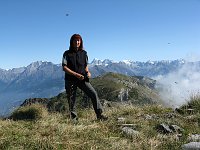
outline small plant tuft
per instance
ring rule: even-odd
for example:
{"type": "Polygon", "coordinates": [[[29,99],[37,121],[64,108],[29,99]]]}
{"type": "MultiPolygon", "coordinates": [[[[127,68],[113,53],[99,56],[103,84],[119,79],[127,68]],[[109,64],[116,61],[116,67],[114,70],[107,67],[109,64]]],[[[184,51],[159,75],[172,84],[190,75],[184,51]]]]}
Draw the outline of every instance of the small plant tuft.
{"type": "Polygon", "coordinates": [[[38,104],[31,104],[33,105],[21,107],[16,110],[11,114],[10,119],[17,120],[38,120],[46,116],[48,113],[47,109],[43,106],[38,104]]]}

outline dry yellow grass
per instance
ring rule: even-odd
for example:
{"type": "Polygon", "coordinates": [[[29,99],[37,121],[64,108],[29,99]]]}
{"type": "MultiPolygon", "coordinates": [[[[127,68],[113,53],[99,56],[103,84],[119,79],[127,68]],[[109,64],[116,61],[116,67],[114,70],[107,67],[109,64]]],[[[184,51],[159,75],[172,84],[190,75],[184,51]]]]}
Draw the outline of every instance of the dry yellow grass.
{"type": "Polygon", "coordinates": [[[197,114],[192,118],[186,118],[176,113],[176,117],[168,118],[166,114],[174,113],[172,109],[166,108],[159,105],[145,106],[119,105],[118,106],[105,109],[105,114],[109,117],[109,121],[102,122],[96,120],[93,109],[81,110],[78,113],[80,117],[77,124],[72,123],[67,114],[51,113],[45,115],[39,119],[33,120],[21,120],[15,121],[11,119],[4,120],[0,120],[0,149],[23,149],[21,150],[33,149],[72,150],[82,150],[93,150],[97,149],[104,150],[126,150],[143,149],[147,150],[180,149],[181,145],[187,142],[187,135],[194,133],[200,133],[199,125],[198,123],[199,115],[197,114]],[[163,134],[158,132],[155,127],[159,124],[164,122],[170,124],[176,124],[185,129],[181,138],[177,138],[176,134],[163,134]],[[139,135],[135,136],[127,136],[123,134],[119,125],[120,124],[116,119],[123,116],[126,120],[122,123],[129,123],[135,125],[135,130],[139,131],[139,135]],[[147,115],[156,117],[151,119],[146,118],[147,115]]]}

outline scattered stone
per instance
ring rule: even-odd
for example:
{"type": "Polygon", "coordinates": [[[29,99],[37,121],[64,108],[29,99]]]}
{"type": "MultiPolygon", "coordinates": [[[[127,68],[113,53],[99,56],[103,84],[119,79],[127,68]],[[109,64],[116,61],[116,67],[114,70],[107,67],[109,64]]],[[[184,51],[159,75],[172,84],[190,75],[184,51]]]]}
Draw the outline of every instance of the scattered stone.
{"type": "Polygon", "coordinates": [[[176,118],[177,116],[177,114],[173,113],[166,113],[164,116],[164,117],[169,118],[176,118]]]}
{"type": "Polygon", "coordinates": [[[175,134],[175,138],[178,142],[182,137],[184,135],[180,134],[175,134]]]}
{"type": "Polygon", "coordinates": [[[132,137],[137,136],[139,135],[139,131],[133,130],[132,128],[128,127],[123,127],[122,130],[122,132],[128,136],[132,137]]]}
{"type": "Polygon", "coordinates": [[[182,149],[185,150],[200,150],[200,142],[192,142],[182,145],[182,149]]]}
{"type": "Polygon", "coordinates": [[[194,134],[188,137],[189,142],[190,141],[194,141],[192,142],[196,141],[194,142],[200,142],[200,134],[194,134]]]}
{"type": "Polygon", "coordinates": [[[112,107],[111,101],[110,103],[108,100],[104,99],[100,99],[100,101],[102,105],[102,106],[107,107],[112,107]]]}
{"type": "Polygon", "coordinates": [[[147,114],[146,116],[145,114],[145,120],[152,120],[153,117],[147,114]]]}
{"type": "Polygon", "coordinates": [[[176,125],[168,125],[164,123],[163,123],[159,125],[158,124],[157,129],[158,131],[165,134],[172,133],[181,133],[185,130],[184,129],[176,125]]]}
{"type": "Polygon", "coordinates": [[[185,130],[184,129],[176,125],[170,125],[169,128],[174,132],[181,133],[185,130]]]}
{"type": "Polygon", "coordinates": [[[153,114],[151,115],[148,114],[144,116],[145,120],[149,120],[158,119],[160,118],[155,114],[153,114]]]}
{"type": "Polygon", "coordinates": [[[120,122],[125,122],[125,118],[124,117],[121,117],[117,118],[117,120],[120,124],[120,122]]]}
{"type": "Polygon", "coordinates": [[[157,130],[161,132],[162,133],[166,134],[174,132],[169,128],[169,126],[163,123],[157,126],[157,130]]]}

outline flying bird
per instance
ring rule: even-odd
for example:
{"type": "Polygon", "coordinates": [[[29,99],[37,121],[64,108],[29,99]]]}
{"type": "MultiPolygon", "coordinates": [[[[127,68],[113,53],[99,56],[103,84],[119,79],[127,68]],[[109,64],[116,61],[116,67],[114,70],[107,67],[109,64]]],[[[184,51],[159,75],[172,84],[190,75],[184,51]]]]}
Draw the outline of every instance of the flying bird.
{"type": "Polygon", "coordinates": [[[68,12],[66,15],[67,16],[69,16],[68,12]]]}

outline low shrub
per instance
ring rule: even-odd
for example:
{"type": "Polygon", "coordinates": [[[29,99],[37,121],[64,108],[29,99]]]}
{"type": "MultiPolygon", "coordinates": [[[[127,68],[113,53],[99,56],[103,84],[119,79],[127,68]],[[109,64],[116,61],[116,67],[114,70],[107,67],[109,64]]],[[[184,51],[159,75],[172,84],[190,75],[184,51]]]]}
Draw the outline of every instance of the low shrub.
{"type": "Polygon", "coordinates": [[[29,106],[20,107],[13,112],[10,117],[10,119],[17,120],[37,120],[42,118],[46,116],[48,113],[47,109],[43,106],[38,104],[33,104],[29,106]]]}

